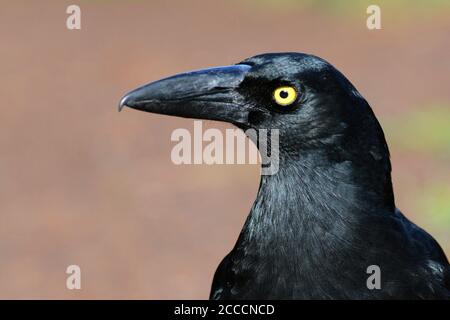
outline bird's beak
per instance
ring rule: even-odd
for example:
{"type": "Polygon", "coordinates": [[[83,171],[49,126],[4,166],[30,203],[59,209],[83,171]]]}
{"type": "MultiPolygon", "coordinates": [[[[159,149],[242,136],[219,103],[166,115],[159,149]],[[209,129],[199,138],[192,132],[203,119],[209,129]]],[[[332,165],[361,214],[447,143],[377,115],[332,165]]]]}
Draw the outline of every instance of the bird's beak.
{"type": "Polygon", "coordinates": [[[241,95],[236,90],[251,67],[243,64],[211,68],[179,74],[147,84],[128,93],[120,100],[119,111],[126,106],[131,108],[148,112],[191,118],[215,120],[229,122],[238,125],[245,125],[248,121],[248,111],[243,103],[241,95]]]}

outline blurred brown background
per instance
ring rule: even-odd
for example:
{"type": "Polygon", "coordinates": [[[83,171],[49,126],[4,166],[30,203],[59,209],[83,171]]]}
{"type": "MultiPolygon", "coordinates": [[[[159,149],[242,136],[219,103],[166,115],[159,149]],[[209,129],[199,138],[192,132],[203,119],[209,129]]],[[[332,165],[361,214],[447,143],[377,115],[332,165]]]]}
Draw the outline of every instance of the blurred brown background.
{"type": "MultiPolygon", "coordinates": [[[[313,53],[327,59],[345,74],[368,100],[383,125],[392,153],[394,185],[397,205],[408,217],[431,232],[450,255],[450,25],[448,1],[378,1],[382,9],[382,30],[369,31],[366,26],[367,4],[363,1],[258,1],[254,0],[230,1],[11,1],[0,1],[0,96],[2,100],[0,130],[0,298],[41,298],[186,299],[207,298],[213,273],[219,262],[233,246],[255,197],[259,182],[259,169],[257,165],[174,166],[170,159],[170,133],[181,126],[192,130],[194,121],[147,114],[133,110],[117,113],[117,104],[122,94],[138,85],[178,72],[205,67],[235,63],[249,56],[264,52],[293,51],[313,53]],[[67,291],[65,269],[72,263],[82,268],[82,290],[67,291]],[[82,12],[82,30],[66,30],[66,7],[71,4],[80,5],[82,12]]],[[[207,127],[231,128],[224,124],[208,122],[207,127]]]]}

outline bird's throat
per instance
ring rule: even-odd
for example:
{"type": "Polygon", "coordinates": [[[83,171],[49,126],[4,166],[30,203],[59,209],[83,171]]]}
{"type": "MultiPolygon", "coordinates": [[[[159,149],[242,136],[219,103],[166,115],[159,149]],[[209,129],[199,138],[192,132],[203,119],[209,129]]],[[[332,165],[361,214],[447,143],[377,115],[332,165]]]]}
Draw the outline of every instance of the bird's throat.
{"type": "Polygon", "coordinates": [[[360,232],[365,232],[359,227],[366,224],[368,218],[383,212],[393,212],[394,208],[390,175],[386,179],[388,185],[370,189],[365,182],[369,177],[361,176],[360,170],[350,161],[331,163],[327,161],[322,161],[317,157],[312,158],[290,159],[281,162],[279,171],[276,175],[262,176],[260,186],[257,197],[242,231],[237,246],[241,244],[248,245],[252,242],[252,247],[263,253],[273,246],[281,246],[286,250],[307,250],[307,244],[320,243],[323,249],[340,241],[351,244],[352,239],[345,237],[350,234],[353,239],[360,232]]]}

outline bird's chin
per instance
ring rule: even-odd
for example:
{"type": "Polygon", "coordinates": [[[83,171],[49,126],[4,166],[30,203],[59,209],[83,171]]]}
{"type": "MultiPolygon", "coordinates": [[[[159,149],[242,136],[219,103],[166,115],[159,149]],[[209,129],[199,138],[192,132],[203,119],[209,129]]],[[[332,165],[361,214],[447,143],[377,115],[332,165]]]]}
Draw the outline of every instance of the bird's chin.
{"type": "Polygon", "coordinates": [[[240,122],[231,122],[231,124],[232,124],[239,129],[240,129],[245,132],[246,131],[250,129],[255,129],[247,122],[248,123],[240,122]]]}

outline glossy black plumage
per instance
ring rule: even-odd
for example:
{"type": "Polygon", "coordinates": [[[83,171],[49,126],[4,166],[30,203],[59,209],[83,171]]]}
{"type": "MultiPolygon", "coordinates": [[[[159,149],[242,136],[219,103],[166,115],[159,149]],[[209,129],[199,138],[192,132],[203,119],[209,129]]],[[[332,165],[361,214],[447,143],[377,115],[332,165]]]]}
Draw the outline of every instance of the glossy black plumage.
{"type": "Polygon", "coordinates": [[[405,218],[395,206],[391,180],[391,168],[388,149],[382,129],[367,102],[344,76],[327,62],[315,56],[297,53],[262,54],[248,59],[235,66],[179,75],[141,87],[123,98],[120,105],[149,112],[230,122],[243,129],[280,129],[279,170],[277,174],[262,176],[258,195],[234,248],[220,264],[214,277],[210,299],[450,299],[450,268],[442,249],[430,235],[405,218]],[[272,91],[281,85],[293,86],[299,94],[294,104],[287,108],[280,108],[273,100],[272,91]],[[369,276],[366,271],[369,265],[378,265],[381,271],[381,289],[368,289],[366,283],[369,276]],[[191,84],[194,77],[196,85],[187,85],[187,78],[191,84]],[[176,94],[171,94],[176,83],[176,94]]]}

